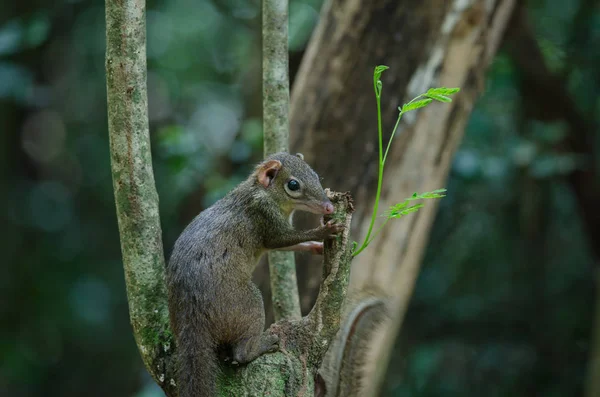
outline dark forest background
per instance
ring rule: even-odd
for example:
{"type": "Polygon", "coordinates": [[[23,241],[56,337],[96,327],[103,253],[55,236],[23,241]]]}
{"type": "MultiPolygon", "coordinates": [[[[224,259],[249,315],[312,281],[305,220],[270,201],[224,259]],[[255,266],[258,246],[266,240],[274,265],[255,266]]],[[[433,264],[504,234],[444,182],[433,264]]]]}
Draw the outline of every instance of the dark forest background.
{"type": "MultiPolygon", "coordinates": [[[[417,287],[388,372],[384,395],[389,397],[518,396],[583,396],[595,334],[596,284],[600,251],[600,202],[589,199],[600,187],[598,176],[600,92],[600,4],[593,0],[526,0],[528,33],[516,41],[514,27],[509,26],[504,44],[487,74],[485,92],[474,110],[447,183],[448,197],[441,201],[417,287]]],[[[109,163],[104,67],[104,3],[98,0],[0,0],[0,294],[0,396],[126,396],[147,397],[163,395],[145,372],[130,330],[109,163]]],[[[260,159],[262,147],[260,84],[260,6],[257,0],[149,0],[148,5],[148,91],[154,163],[166,253],[188,220],[246,177],[252,163],[260,159]]],[[[290,43],[292,76],[297,69],[305,46],[318,19],[321,0],[290,0],[290,43]]]]}

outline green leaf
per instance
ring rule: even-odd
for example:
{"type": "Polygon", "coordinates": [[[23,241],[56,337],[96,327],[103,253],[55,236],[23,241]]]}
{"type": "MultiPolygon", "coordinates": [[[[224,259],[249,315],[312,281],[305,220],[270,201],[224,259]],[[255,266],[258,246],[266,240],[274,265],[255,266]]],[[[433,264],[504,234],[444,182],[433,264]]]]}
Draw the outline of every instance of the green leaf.
{"type": "Polygon", "coordinates": [[[375,67],[374,76],[374,80],[379,80],[383,71],[384,71],[390,68],[389,67],[384,65],[379,65],[375,67]]]}
{"type": "Polygon", "coordinates": [[[406,199],[411,201],[413,200],[424,199],[441,198],[446,196],[442,193],[446,193],[446,189],[438,189],[430,192],[416,193],[414,193],[410,198],[406,199]]]}
{"type": "Polygon", "coordinates": [[[460,88],[455,88],[439,87],[437,88],[431,88],[427,91],[426,95],[428,96],[430,94],[437,95],[441,95],[445,96],[454,94],[460,91],[460,88]]]}
{"type": "Polygon", "coordinates": [[[398,213],[405,209],[408,205],[408,200],[405,200],[405,201],[398,203],[392,206],[386,211],[385,216],[390,217],[391,214],[398,213]]]}
{"type": "Polygon", "coordinates": [[[421,208],[424,207],[424,204],[422,203],[418,204],[416,204],[405,209],[406,210],[401,211],[401,214],[404,215],[411,213],[416,212],[421,208]]]}
{"type": "Polygon", "coordinates": [[[443,95],[426,93],[425,96],[429,97],[430,98],[441,102],[448,103],[452,101],[451,98],[443,95]]]}
{"type": "Polygon", "coordinates": [[[416,192],[402,202],[396,204],[392,206],[388,209],[384,215],[388,218],[398,218],[405,215],[415,212],[425,205],[422,203],[416,204],[408,207],[410,201],[418,200],[431,199],[436,199],[445,197],[446,189],[437,189],[430,192],[426,192],[420,193],[416,192]]]}
{"type": "Polygon", "coordinates": [[[409,202],[407,199],[406,201],[396,204],[389,209],[395,211],[400,211],[406,207],[406,205],[407,207],[409,202]]]}
{"type": "Polygon", "coordinates": [[[380,65],[375,67],[373,78],[374,85],[374,89],[377,97],[379,98],[381,94],[382,88],[382,83],[380,80],[381,75],[385,70],[389,69],[389,67],[384,65],[380,65]]]}
{"type": "Polygon", "coordinates": [[[446,189],[439,189],[431,192],[425,192],[419,195],[419,198],[424,199],[440,198],[445,197],[445,195],[446,189]]]}
{"type": "Polygon", "coordinates": [[[408,214],[416,212],[425,205],[423,203],[419,203],[402,209],[397,207],[397,205],[390,208],[386,214],[388,218],[394,218],[396,219],[408,214]]]}
{"type": "Polygon", "coordinates": [[[437,88],[431,88],[423,95],[427,97],[441,102],[448,103],[453,100],[448,96],[456,93],[460,91],[460,88],[455,88],[439,87],[437,88]]]}
{"type": "Polygon", "coordinates": [[[403,105],[401,109],[399,108],[402,114],[403,113],[425,107],[433,101],[433,100],[428,98],[426,99],[425,99],[413,102],[410,102],[404,105],[403,105]]]}

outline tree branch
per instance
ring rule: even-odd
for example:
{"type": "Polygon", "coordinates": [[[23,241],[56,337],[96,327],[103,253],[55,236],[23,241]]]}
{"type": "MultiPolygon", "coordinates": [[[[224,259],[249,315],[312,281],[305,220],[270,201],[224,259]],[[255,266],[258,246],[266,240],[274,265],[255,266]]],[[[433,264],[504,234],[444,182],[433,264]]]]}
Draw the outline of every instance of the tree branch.
{"type": "Polygon", "coordinates": [[[340,235],[334,239],[325,240],[324,244],[323,277],[315,305],[307,317],[313,337],[313,349],[317,349],[316,355],[320,364],[329,345],[339,330],[342,307],[346,296],[349,282],[351,257],[351,242],[349,238],[351,225],[351,215],[354,210],[352,199],[349,194],[331,193],[327,188],[326,193],[338,211],[336,212],[335,221],[344,225],[345,229],[340,235]]]}
{"type": "MultiPolygon", "coordinates": [[[[289,69],[288,42],[288,0],[263,0],[263,109],[264,153],[265,157],[276,152],[288,151],[289,133],[289,69]]],[[[295,265],[295,257],[293,252],[278,251],[268,253],[273,307],[275,320],[284,319],[299,319],[301,315],[295,265]]]]}
{"type": "Polygon", "coordinates": [[[141,0],[106,0],[107,45],[106,56],[107,96],[112,175],[131,322],[135,338],[145,366],[158,384],[170,395],[173,391],[173,367],[171,358],[173,347],[169,326],[164,277],[164,260],[158,206],[158,199],[153,176],[148,128],[146,78],[146,51],[145,2],[141,0]]]}
{"type": "Polygon", "coordinates": [[[262,10],[263,26],[262,30],[263,40],[263,112],[264,146],[265,155],[288,150],[289,132],[289,71],[288,42],[288,0],[264,0],[262,10]]]}

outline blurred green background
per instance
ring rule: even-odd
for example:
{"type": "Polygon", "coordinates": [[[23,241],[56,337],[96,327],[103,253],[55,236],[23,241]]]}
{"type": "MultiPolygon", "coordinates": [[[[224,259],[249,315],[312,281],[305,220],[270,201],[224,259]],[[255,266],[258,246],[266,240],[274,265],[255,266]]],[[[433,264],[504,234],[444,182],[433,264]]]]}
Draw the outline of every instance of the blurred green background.
{"type": "MultiPolygon", "coordinates": [[[[473,113],[451,171],[448,197],[442,200],[417,286],[387,377],[384,396],[582,396],[591,346],[600,233],[577,199],[572,177],[575,171],[594,175],[585,181],[598,185],[597,173],[600,67],[600,9],[597,1],[527,0],[528,21],[550,71],[564,86],[589,137],[586,154],[560,150],[561,143],[573,132],[572,119],[536,109],[536,94],[513,52],[503,47],[488,72],[485,91],[473,113]]],[[[104,70],[104,3],[97,0],[0,0],[0,204],[2,273],[0,279],[0,396],[162,396],[143,368],[129,325],[109,162],[104,70]]],[[[260,91],[260,6],[257,0],[149,0],[148,5],[148,91],[154,162],[166,253],[187,221],[245,177],[251,164],[260,158],[262,146],[260,91]]],[[[290,0],[290,42],[292,74],[297,69],[304,47],[317,20],[321,0],[290,0]]]]}

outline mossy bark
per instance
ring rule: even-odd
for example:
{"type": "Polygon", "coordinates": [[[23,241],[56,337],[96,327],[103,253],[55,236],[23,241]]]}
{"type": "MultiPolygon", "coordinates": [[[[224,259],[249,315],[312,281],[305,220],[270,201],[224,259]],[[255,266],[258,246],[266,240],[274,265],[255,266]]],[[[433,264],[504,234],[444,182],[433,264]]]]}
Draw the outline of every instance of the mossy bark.
{"type": "Polygon", "coordinates": [[[164,259],[158,207],[158,198],[153,175],[148,127],[146,77],[146,51],[145,4],[143,0],[106,0],[106,37],[107,41],[106,60],[107,95],[111,161],[114,191],[129,306],[130,318],[137,344],[146,367],[155,380],[168,394],[172,392],[173,376],[172,354],[174,345],[169,328],[164,277],[164,259]]]}
{"type": "MultiPolygon", "coordinates": [[[[265,156],[278,152],[288,151],[289,131],[289,67],[288,44],[288,0],[263,0],[262,8],[263,28],[263,110],[264,150],[265,156]]],[[[286,319],[299,319],[301,315],[294,253],[287,251],[273,251],[268,254],[271,285],[273,309],[275,320],[286,319]]]]}

